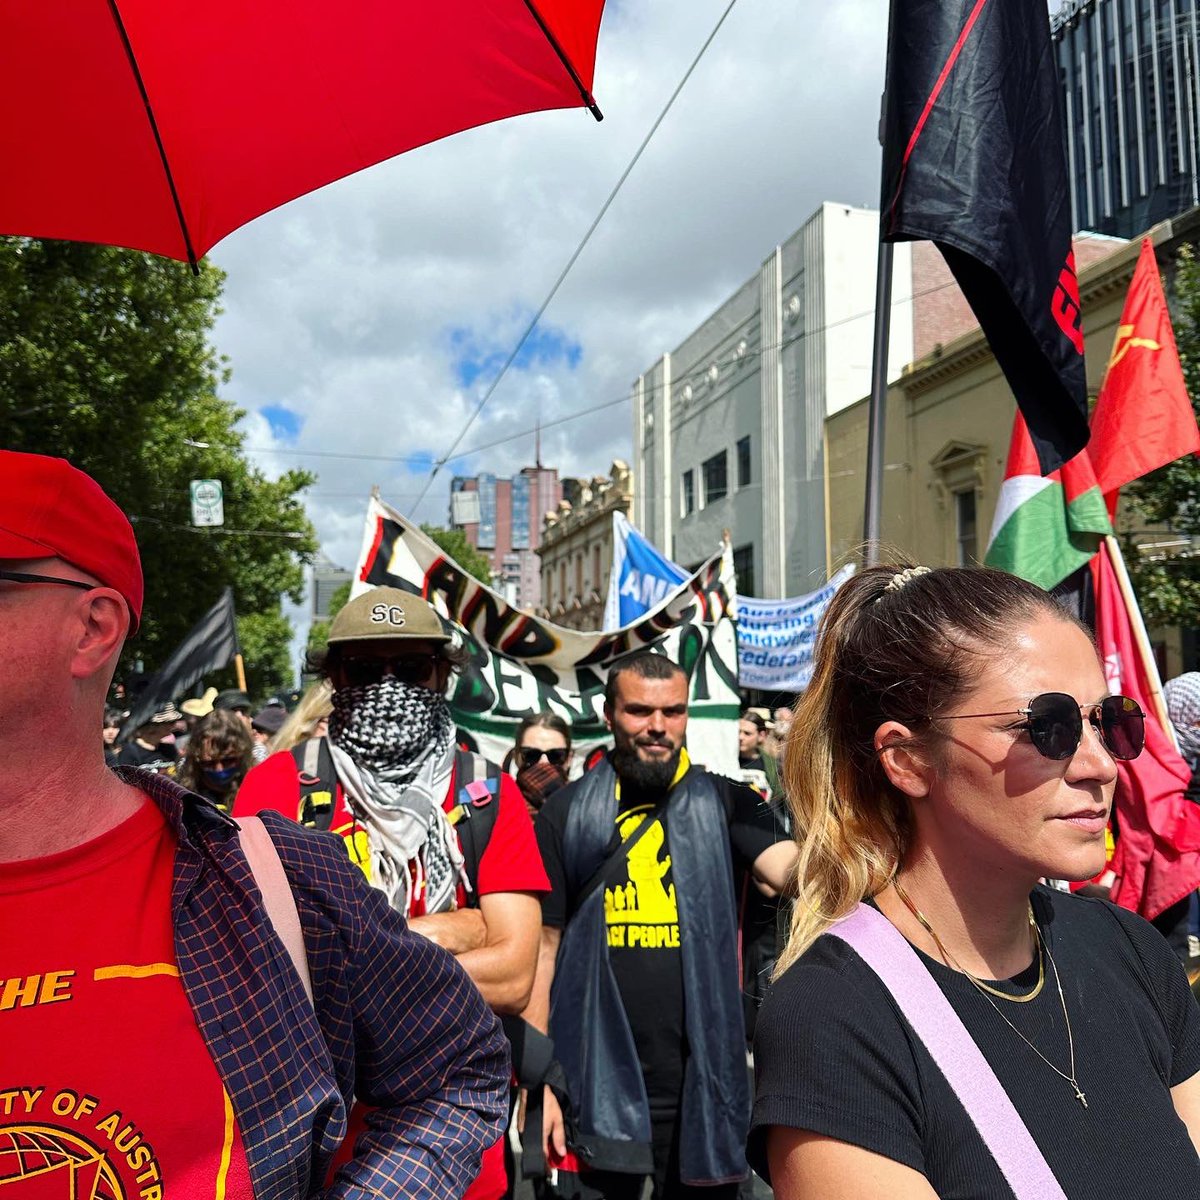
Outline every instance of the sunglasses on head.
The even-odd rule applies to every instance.
[[[517,751],[517,758],[521,768],[526,769],[533,767],[539,762],[543,755],[552,766],[561,767],[566,763],[569,753],[568,749],[562,747],[543,750],[539,748],[529,747],[520,747]]]
[[[418,654],[389,657],[353,656],[340,656],[335,667],[343,682],[343,686],[358,687],[379,683],[387,673],[400,682],[408,684],[425,684],[435,677],[438,664],[443,660],[437,654]]]
[[[936,718],[942,720],[1013,715],[1025,716],[1027,720],[1015,727],[1028,731],[1033,747],[1043,756],[1053,760],[1064,760],[1076,753],[1082,737],[1084,716],[1093,725],[1107,751],[1114,759],[1125,761],[1136,759],[1144,747],[1144,714],[1137,702],[1129,697],[1113,694],[1096,703],[1080,705],[1071,695],[1049,691],[1033,697],[1026,708],[1001,712],[958,714]]]

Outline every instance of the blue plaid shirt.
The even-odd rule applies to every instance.
[[[231,819],[166,778],[125,767],[117,773],[157,802],[178,838],[171,902],[181,981],[238,1120],[256,1200],[356,1200],[361,1197],[460,1197],[479,1170],[481,1151],[501,1135],[507,1114],[510,1071],[507,1045],[496,1018],[451,955],[414,933],[348,859],[339,839],[304,829],[275,813],[262,814],[294,892],[305,940],[315,1002],[310,1005],[287,951],[271,926]],[[349,1162],[326,1190],[322,1186],[332,1156],[347,1132],[347,1111],[354,1097],[375,1108]]]

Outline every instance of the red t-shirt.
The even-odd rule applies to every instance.
[[[43,859],[0,865],[0,1195],[5,1200],[167,1200],[223,1196],[233,1200],[254,1200],[244,1152],[230,1100],[200,1033],[181,983],[175,958],[170,899],[176,840],[159,809],[149,800],[141,810],[114,829],[81,846]]]
[[[480,896],[502,892],[549,892],[550,885],[541,860],[531,820],[522,795],[511,775],[501,775],[496,820],[479,864],[478,881],[472,881]],[[272,809],[302,823],[299,770],[292,753],[284,751],[274,754],[249,772],[238,791],[233,810],[233,816],[251,816],[265,809]],[[366,831],[346,804],[342,788],[338,784],[332,803],[331,831],[344,838],[349,856],[370,879],[370,861]],[[449,813],[458,805],[457,784],[453,771],[442,809]],[[421,901],[416,896],[408,916],[422,915]],[[467,897],[459,894],[460,906]]]

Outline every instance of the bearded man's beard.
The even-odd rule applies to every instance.
[[[615,745],[612,758],[613,765],[620,780],[627,785],[641,791],[664,791],[669,788],[678,769],[680,753],[678,746],[669,757],[664,759],[644,760],[638,756],[636,742]]]

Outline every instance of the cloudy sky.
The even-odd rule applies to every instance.
[[[886,0],[740,0],[551,307],[538,334],[461,445],[473,452],[450,463],[414,509],[433,460],[445,453],[726,5],[727,0],[609,0],[599,40],[594,92],[606,118],[598,125],[584,109],[525,116],[465,133],[387,162],[266,215],[223,241],[211,255],[228,273],[225,308],[214,339],[234,372],[226,394],[247,411],[247,446],[268,473],[302,465],[320,475],[306,502],[327,554],[347,567],[356,560],[367,492],[377,482],[387,500],[418,519],[446,523],[450,476],[485,469],[504,475],[533,462],[533,425],[585,414],[544,431],[541,458],[564,474],[605,474],[613,458],[631,456],[629,385],[665,350],[672,349],[826,199],[861,205],[876,204],[879,154],[876,137],[887,15]]]

